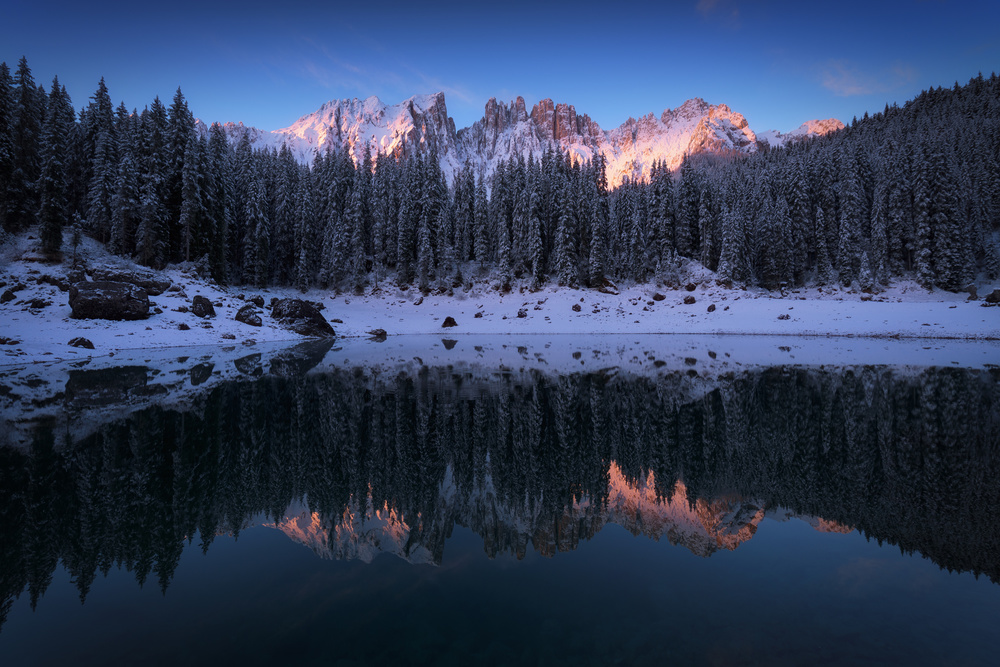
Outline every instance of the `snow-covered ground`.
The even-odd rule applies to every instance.
[[[476,280],[469,289],[455,289],[453,295],[423,295],[414,288],[403,291],[386,282],[378,292],[357,296],[315,289],[304,295],[291,288],[220,287],[178,267],[161,272],[173,282],[172,289],[151,299],[162,312],[140,321],[71,320],[67,292],[38,279],[45,276],[64,277],[68,266],[41,263],[36,240],[22,234],[0,250],[0,293],[21,283],[14,300],[0,306],[0,365],[120,355],[127,350],[148,351],[176,347],[211,346],[303,340],[300,336],[273,323],[265,307],[260,328],[234,321],[235,312],[253,295],[261,295],[268,304],[272,297],[300,297],[325,304],[323,313],[331,322],[343,348],[344,338],[365,337],[370,330],[385,329],[388,348],[398,345],[416,356],[429,340],[525,335],[540,336],[562,348],[594,347],[582,339],[616,333],[644,348],[677,348],[679,335],[721,337],[715,348],[808,348],[810,356],[833,354],[833,347],[871,348],[871,363],[903,363],[918,348],[959,350],[964,347],[954,339],[1000,341],[1000,307],[985,307],[982,300],[968,300],[968,294],[926,290],[911,282],[899,282],[876,296],[836,287],[793,289],[780,293],[718,286],[710,273],[693,264],[679,289],[648,284],[622,286],[619,294],[552,286],[533,293],[520,285],[511,293],[501,293],[487,280]],[[86,238],[79,254],[87,266],[139,267],[106,253],[98,243]],[[178,309],[189,308],[196,293],[214,302],[217,317],[205,320]],[[878,339],[865,342],[837,340],[819,345],[804,336]],[[91,340],[94,350],[68,346],[78,335]],[[893,339],[927,339],[924,344],[890,345]],[[880,357],[883,347],[901,350],[890,359]],[[981,284],[978,291],[983,296],[998,286]],[[980,345],[975,348],[996,353],[997,345]],[[816,357],[815,363],[836,363],[836,359]],[[442,327],[447,317],[455,319],[456,327]],[[762,336],[788,339],[777,345]],[[52,305],[31,307],[37,299]],[[1000,363],[999,353],[989,363]]]

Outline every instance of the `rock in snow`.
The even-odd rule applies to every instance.
[[[69,294],[69,304],[72,310],[71,318],[78,319],[135,320],[148,318],[150,304],[147,293],[144,289],[133,284],[108,281],[74,283],[71,287]]]
[[[239,309],[234,318],[235,320],[249,325],[258,327],[262,326],[262,321],[259,313],[253,304],[248,303]]]
[[[271,316],[281,324],[301,335],[312,337],[334,337],[335,333],[332,327],[318,310],[311,304],[300,299],[288,298],[277,302],[272,309]]]
[[[191,312],[198,317],[203,318],[214,318],[216,314],[213,304],[210,300],[200,295],[195,295],[192,301]]]

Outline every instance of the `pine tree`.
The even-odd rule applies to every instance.
[[[131,148],[126,146],[120,151],[121,157],[116,178],[114,195],[112,201],[112,219],[109,246],[111,252],[121,255],[131,255],[131,249],[135,247],[134,236],[141,214],[139,183],[139,177]]]
[[[38,185],[40,197],[40,209],[38,215],[40,226],[39,234],[43,251],[49,254],[54,254],[59,251],[62,245],[62,230],[67,218],[67,183],[64,159],[67,152],[67,137],[75,115],[65,92],[60,86],[57,77],[53,80],[49,103],[49,111],[41,141],[42,170]]]
[[[14,148],[12,134],[14,103],[12,92],[13,81],[8,67],[5,62],[0,62],[0,232],[8,228],[8,211],[9,207],[8,192],[14,172]]]
[[[491,255],[489,240],[489,228],[488,201],[484,182],[481,178],[476,185],[474,201],[474,247],[475,257],[482,268],[489,259]]]
[[[697,174],[695,173],[691,158],[686,154],[682,162],[680,173],[679,195],[677,205],[677,229],[675,237],[675,244],[678,250],[682,255],[691,256],[700,245],[700,240],[698,236],[698,215],[700,196],[700,191]]]
[[[165,263],[164,216],[158,185],[157,177],[148,177],[142,187],[141,194],[141,215],[138,228],[136,232],[136,258],[142,265],[160,267]]]
[[[606,250],[604,238],[604,231],[605,222],[601,213],[601,205],[598,199],[594,204],[594,211],[592,219],[591,240],[588,268],[588,282],[591,287],[599,287],[603,285],[605,278],[605,256]]]
[[[573,253],[571,204],[568,200],[568,188],[564,179],[560,179],[558,186],[558,223],[555,234],[556,238],[554,276],[559,285],[576,286],[578,278],[576,267],[576,259]]]
[[[205,228],[206,208],[203,201],[202,172],[200,142],[192,136],[189,140],[183,163],[182,176],[181,204],[179,222],[181,233],[181,242],[184,261],[191,262],[192,254],[199,256],[207,247],[207,234]]]
[[[118,147],[112,104],[108,90],[102,78],[87,110],[84,130],[86,134],[86,150],[89,154],[88,167],[89,181],[87,185],[86,205],[88,225],[96,238],[103,242],[107,242],[110,235],[113,211],[112,202],[114,195],[119,162]]]
[[[883,189],[879,189],[876,193],[873,202],[871,224],[871,239],[869,252],[864,255],[869,262],[869,268],[874,286],[886,284],[888,272],[888,247],[887,234],[888,222],[886,214],[886,205],[883,203],[886,197]]]
[[[816,220],[817,258],[817,276],[816,280],[819,285],[827,285],[833,280],[833,268],[826,242],[827,235],[825,231],[826,226],[824,210],[821,206],[817,208],[815,219]]]
[[[41,171],[40,151],[39,147],[45,99],[44,91],[40,95],[26,60],[22,57],[14,77],[14,103],[11,130],[13,172],[8,183],[6,196],[7,214],[7,227],[9,231],[21,230],[35,223],[38,210],[38,195],[35,186]]]

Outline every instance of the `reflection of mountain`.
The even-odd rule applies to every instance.
[[[824,519],[796,514],[785,510],[766,512],[760,504],[732,497],[709,500],[689,498],[686,486],[678,479],[668,497],[658,497],[652,470],[644,480],[630,483],[614,461],[608,467],[609,486],[605,505],[599,507],[586,498],[574,499],[554,521],[533,522],[540,517],[518,516],[517,508],[497,507],[493,495],[457,503],[447,492],[454,489],[444,485],[438,505],[440,509],[431,520],[442,519],[470,527],[489,541],[502,536],[503,545],[486,544],[488,553],[509,552],[522,559],[528,543],[545,556],[578,548],[580,540],[592,539],[606,524],[617,524],[632,533],[658,541],[665,538],[673,545],[682,546],[699,556],[707,557],[719,549],[733,550],[753,537],[764,517],[802,519],[821,532],[850,533],[853,529]],[[444,549],[444,536],[451,534],[450,526],[440,526],[426,533],[440,539],[441,543],[428,545],[413,541],[415,533],[396,510],[384,503],[377,510],[369,493],[363,504],[352,498],[342,514],[331,520],[297,502],[290,505],[283,518],[266,526],[278,529],[294,541],[308,547],[321,557],[328,559],[358,559],[369,563],[379,554],[390,553],[413,563],[440,564]],[[470,514],[477,517],[477,526],[468,520]],[[480,505],[470,512],[470,501]]]
[[[55,421],[37,421],[29,449],[0,448],[0,615],[23,590],[37,601],[62,560],[84,598],[98,573],[118,564],[166,589],[189,536],[197,535],[206,551],[217,534],[237,534],[260,514],[328,557],[369,559],[387,551],[416,562],[441,562],[453,525],[465,525],[483,539],[485,553],[524,556],[529,547],[545,555],[573,549],[612,522],[636,534],[667,540],[704,555],[735,547],[752,537],[763,518],[802,518],[819,530],[844,531],[844,526],[932,559],[943,567],[1000,577],[1000,372],[957,368],[895,369],[866,366],[840,369],[769,368],[704,379],[677,372],[649,377],[611,374],[476,373],[449,367],[420,367],[391,376],[352,369],[219,384],[188,412],[151,406],[98,426],[81,442],[71,442]]]

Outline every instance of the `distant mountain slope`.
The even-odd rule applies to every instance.
[[[522,96],[507,104],[492,98],[485,105],[484,116],[470,127],[457,130],[448,113],[443,92],[430,95],[417,95],[395,105],[387,105],[377,98],[332,101],[288,127],[270,132],[229,122],[222,126],[234,144],[247,135],[252,146],[260,148],[288,147],[299,162],[309,162],[318,151],[347,149],[359,161],[367,143],[373,155],[379,151],[403,155],[422,145],[433,147],[449,180],[464,163],[472,165],[479,176],[489,178],[499,162],[521,155],[538,155],[555,145],[584,161],[599,153],[605,157],[609,184],[613,188],[627,179],[647,180],[654,163],[659,161],[676,170],[686,153],[756,152],[763,137],[771,147],[784,146],[788,141],[825,134],[844,127],[837,119],[808,122],[786,134],[770,131],[756,135],[743,116],[724,104],[712,105],[697,97],[674,109],[665,109],[659,117],[651,113],[637,119],[631,118],[613,130],[604,130],[586,114],[578,114],[573,105],[542,99],[528,112]]]

